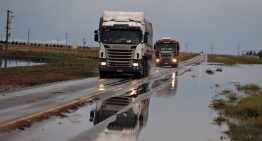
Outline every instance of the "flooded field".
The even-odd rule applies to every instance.
[[[66,116],[60,117],[54,117],[34,124],[29,128],[25,128],[21,130],[14,131],[0,135],[0,140],[11,141],[31,141],[36,140],[40,141],[53,140],[59,141],[66,140],[91,140],[98,141],[115,140],[128,141],[132,140],[147,141],[151,140],[154,141],[165,140],[169,141],[173,140],[194,141],[217,141],[223,138],[223,140],[229,140],[223,132],[229,128],[225,124],[218,126],[213,122],[218,113],[209,107],[213,97],[218,93],[225,89],[230,89],[234,87],[234,83],[237,82],[241,84],[252,83],[262,84],[262,65],[247,65],[225,66],[217,64],[212,64],[204,63],[194,67],[188,72],[181,76],[177,75],[180,72],[175,72],[171,75],[163,79],[144,84],[128,92],[121,95],[109,98],[99,98],[89,102],[84,106],[76,110],[69,111],[69,113],[65,113]],[[168,85],[157,91],[149,91],[164,82],[168,82]],[[212,74],[206,73],[207,68],[213,72]],[[136,94],[139,96],[131,96]]]
[[[29,66],[33,66],[42,65],[45,63],[39,63],[27,60],[22,60],[6,59],[0,59],[0,68],[7,68],[16,67]]]

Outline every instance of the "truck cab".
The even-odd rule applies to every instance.
[[[163,39],[157,41],[154,46],[155,50],[155,55],[156,59],[155,62],[157,67],[164,66],[168,66],[177,67],[179,63],[179,51],[180,49],[179,42],[168,37],[164,37]]]
[[[152,24],[144,18],[144,13],[140,12],[131,12],[109,11],[104,11],[102,16],[100,19],[99,29],[95,31],[95,41],[99,42],[100,46],[99,57],[99,68],[100,78],[106,78],[114,75],[126,73],[133,74],[135,78],[139,78],[148,76],[150,69],[150,65],[149,61],[152,57],[153,51],[153,44],[152,39],[153,33]]]

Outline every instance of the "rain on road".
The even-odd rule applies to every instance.
[[[108,140],[159,140],[163,139],[172,140],[176,139],[183,140],[217,140],[221,135],[221,131],[226,129],[220,128],[211,125],[214,114],[208,109],[208,104],[211,97],[209,89],[203,89],[200,83],[201,75],[201,63],[206,59],[206,55],[202,55],[185,62],[181,62],[177,69],[167,67],[163,68],[156,67],[152,67],[151,74],[149,77],[137,80],[112,78],[114,79],[104,79],[92,78],[76,81],[71,81],[49,85],[45,85],[7,94],[1,97],[1,113],[0,124],[10,120],[62,104],[83,97],[89,96],[84,106],[66,113],[66,117],[53,117],[34,123],[29,127],[4,133],[0,135],[0,140],[11,141],[19,140],[20,141],[36,140],[40,141],[51,140],[61,141],[66,140],[70,141],[87,140],[101,141]],[[192,73],[197,73],[198,78],[191,77]],[[15,102],[17,106],[12,106]],[[24,102],[20,102],[22,98]]]

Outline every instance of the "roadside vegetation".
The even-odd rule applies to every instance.
[[[233,141],[262,141],[262,87],[255,84],[248,84],[243,86],[239,85],[236,86],[237,91],[235,92],[229,90],[225,90],[220,94],[214,98],[211,105],[215,110],[219,111],[219,115],[214,121],[219,125],[225,122],[229,126],[229,130],[225,132]]]
[[[70,80],[84,78],[98,75],[97,65],[98,65],[97,55],[98,53],[98,49],[90,49],[88,53],[83,54],[74,52],[70,54],[69,49],[65,52],[58,49],[48,48],[45,50],[41,50],[37,48],[22,48],[28,51],[24,51],[14,50],[9,52],[7,56],[1,55],[0,58],[1,59],[30,60],[31,61],[44,63],[44,65],[36,66],[24,67],[4,68],[0,68],[0,92],[31,86],[44,84],[52,82],[56,82],[66,80]],[[197,53],[180,53],[180,61],[184,61],[200,54]]]
[[[260,59],[256,57],[252,56],[241,56],[225,55],[208,55],[208,62],[223,63],[227,65],[244,64],[262,64],[262,60],[260,57]]]
[[[180,52],[179,56],[179,60],[182,61],[188,60],[201,54],[197,53],[188,53]]]
[[[2,68],[0,70],[0,92],[31,86],[48,83],[53,82],[83,78],[91,76],[97,75],[97,59],[93,58],[79,58],[82,57],[77,55],[63,54],[52,53],[34,52],[24,52],[17,51],[13,52],[9,52],[7,56],[1,58],[10,59],[29,60],[44,63],[44,65],[27,67]]]

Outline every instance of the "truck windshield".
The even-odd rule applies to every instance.
[[[142,34],[141,33],[139,30],[113,30],[105,29],[104,31],[103,29],[101,41],[104,43],[111,44],[139,44],[141,41]]]
[[[166,44],[157,44],[157,50],[162,51],[176,51],[176,44],[172,43],[173,44],[164,43]]]

